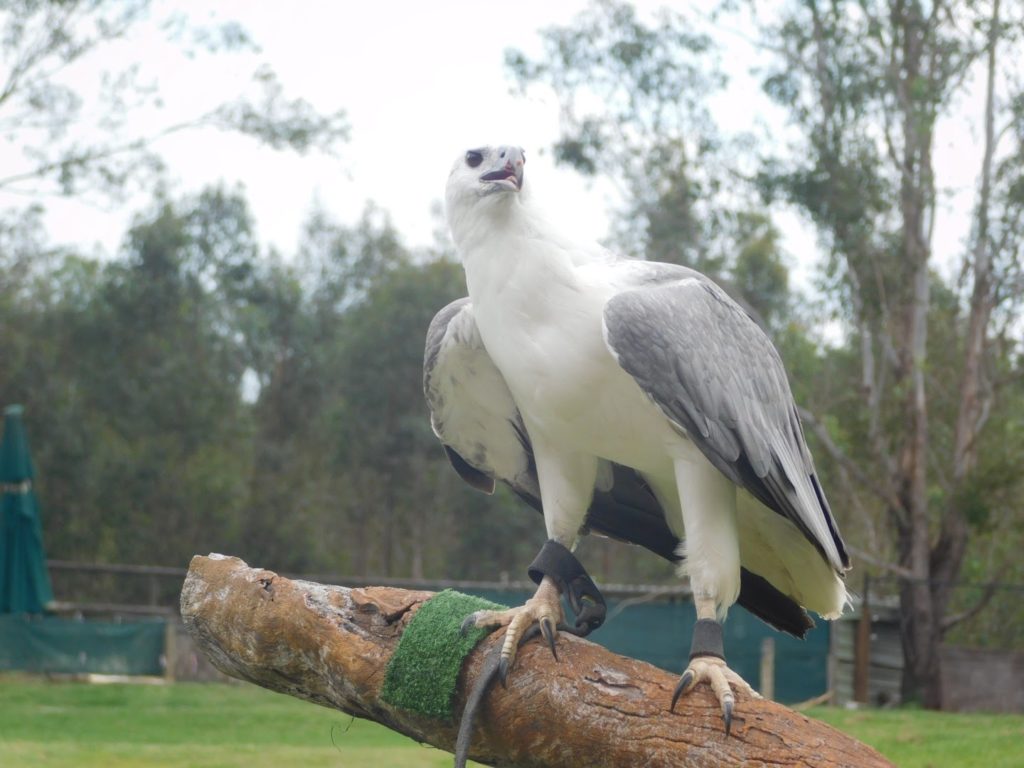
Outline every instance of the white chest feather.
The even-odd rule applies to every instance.
[[[529,430],[542,430],[549,439],[572,450],[582,451],[636,466],[664,460],[666,443],[678,440],[656,407],[645,397],[631,377],[620,368],[605,345],[602,334],[602,319],[605,302],[616,290],[599,269],[581,268],[572,263],[571,256],[554,245],[503,240],[482,259],[467,259],[467,280],[481,337],[512,392]]]

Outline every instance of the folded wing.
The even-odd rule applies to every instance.
[[[813,465],[781,360],[767,336],[718,286],[694,271],[651,264],[651,273],[608,301],[604,314],[606,344],[617,360],[677,428],[693,441],[715,467],[769,508],[789,519],[839,573],[849,567],[848,556]]]

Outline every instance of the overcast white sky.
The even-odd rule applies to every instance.
[[[143,24],[131,38],[68,76],[87,91],[104,68],[117,69],[136,61],[159,86],[164,108],[137,116],[142,132],[195,116],[245,90],[255,69],[266,62],[277,72],[289,96],[302,96],[324,111],[347,110],[353,136],[335,158],[272,152],[239,135],[209,131],[183,133],[161,140],[156,147],[167,161],[174,194],[189,193],[218,181],[244,184],[262,240],[285,254],[294,253],[302,222],[315,202],[344,223],[354,222],[369,199],[388,211],[409,246],[430,244],[435,226],[430,206],[441,197],[451,161],[464,147],[490,143],[515,143],[528,149],[535,194],[549,202],[569,230],[603,237],[614,200],[609,190],[553,165],[544,153],[558,135],[558,111],[554,96],[537,90],[525,98],[513,94],[503,66],[503,52],[511,46],[539,54],[538,28],[567,23],[587,4],[581,0],[522,0],[513,4],[444,0],[432,2],[252,2],[248,0],[158,0],[152,16],[158,20],[175,10],[185,10],[195,22],[240,21],[260,46],[260,52],[186,58],[178,46],[166,43],[154,24]],[[714,117],[727,132],[759,126],[784,141],[783,117],[762,94],[751,71],[758,54],[741,33],[720,27],[721,55],[731,77],[729,90],[713,103]],[[130,215],[150,202],[144,194],[118,209],[104,210],[61,199],[47,199],[52,238],[108,253],[116,252]],[[951,252],[964,237],[975,165],[959,134],[936,149],[945,183],[961,191],[939,223],[935,242]],[[817,258],[813,233],[792,214],[780,218],[798,284],[806,286]],[[10,147],[0,150],[0,161],[12,168],[19,158]],[[24,198],[0,195],[0,207],[25,204]],[[661,5],[643,0],[637,6],[646,11]]]
[[[584,2],[528,2],[487,6],[469,1],[341,3],[311,1],[256,3],[238,0],[177,2],[166,0],[155,3],[152,24],[141,24],[128,40],[71,72],[67,82],[88,93],[104,68],[116,70],[139,61],[143,79],[152,78],[158,85],[164,108],[139,112],[134,122],[142,134],[199,115],[249,88],[253,72],[265,62],[277,72],[288,96],[305,98],[324,112],[345,109],[352,127],[351,141],[341,146],[337,157],[276,152],[236,134],[208,130],[180,133],[161,140],[155,146],[167,163],[173,192],[191,192],[218,181],[244,184],[262,239],[287,254],[294,250],[302,222],[315,201],[342,221],[353,222],[370,199],[389,212],[409,245],[429,244],[436,224],[431,215],[432,202],[440,199],[452,158],[467,145],[514,142],[530,149],[531,171],[544,180],[554,199],[574,201],[583,194],[589,203],[567,206],[568,213],[592,224],[597,217],[604,231],[604,202],[576,174],[555,169],[538,152],[557,137],[558,115],[554,99],[514,98],[503,70],[503,52],[509,46],[538,49],[537,27],[568,21]],[[70,200],[46,199],[54,239],[116,251],[129,213],[148,203],[145,194],[110,212]],[[198,23],[239,20],[262,49],[257,53],[184,56],[181,46],[166,42],[156,23],[174,10],[184,10]],[[22,159],[10,146],[2,160],[12,170]],[[26,201],[20,196],[0,196],[0,205],[21,205]]]

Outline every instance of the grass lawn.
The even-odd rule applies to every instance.
[[[0,676],[0,766],[7,768],[152,768],[276,768],[283,766],[346,768],[443,768],[451,765],[451,755],[416,743],[371,723],[250,686],[183,684],[164,686],[55,683],[18,676]],[[1024,765],[1024,716],[956,715],[910,710],[880,711],[848,711],[820,708],[809,713],[875,746],[902,768],[961,766],[1014,767]]]
[[[0,676],[0,766],[6,768],[283,768],[293,766],[308,768],[438,768],[451,766],[451,755],[412,741],[375,724],[252,686],[182,683],[168,686],[144,685],[56,683],[28,678]]]
[[[822,707],[807,711],[807,715],[824,721],[874,747],[901,768],[1019,768],[1024,765],[1024,715],[956,714],[913,709],[879,710],[849,710]]]

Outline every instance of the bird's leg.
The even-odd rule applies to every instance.
[[[584,637],[602,624],[606,613],[606,602],[589,575],[568,548],[554,540],[548,540],[528,569],[531,579],[538,583],[537,593],[523,606],[505,611],[481,611],[469,615],[462,624],[463,633],[471,626],[486,627],[509,626],[503,642],[485,661],[483,670],[470,691],[460,722],[455,753],[455,768],[463,768],[466,764],[474,721],[484,697],[496,678],[506,685],[508,672],[518,647],[539,634],[543,635],[556,659],[555,638],[559,630]],[[565,593],[576,620],[571,626],[560,619],[564,616],[560,599],[560,593]]]
[[[755,690],[725,663],[722,627],[716,617],[715,603],[712,598],[695,598],[698,618],[693,634],[689,663],[675,688],[670,709],[673,710],[680,696],[689,693],[701,682],[709,683],[718,700],[722,711],[726,737],[730,733],[735,703],[734,687],[754,698],[762,698]]]
[[[507,680],[507,674],[514,660],[520,639],[528,628],[536,624],[556,659],[557,655],[555,642],[560,624],[565,627],[563,610],[560,597],[565,592],[575,616],[575,624],[567,629],[574,634],[584,636],[603,623],[606,609],[604,599],[589,575],[568,548],[554,540],[548,540],[529,568],[527,573],[538,586],[536,594],[522,606],[504,611],[479,611],[467,617],[463,623],[463,632],[471,626],[484,627],[508,626],[502,647],[499,674],[504,685]]]
[[[756,697],[753,689],[726,665],[721,622],[726,608],[735,602],[740,588],[741,568],[736,510],[736,485],[701,458],[693,456],[675,461],[676,482],[686,536],[685,550],[686,572],[689,576],[698,619],[693,632],[689,663],[674,691],[671,708],[673,709],[680,696],[691,691],[698,683],[705,682],[710,685],[721,707],[726,735],[730,732],[735,702],[734,689]]]
[[[525,630],[534,624],[538,625],[553,654],[557,657],[555,647],[556,627],[564,618],[558,585],[552,577],[544,575],[533,597],[527,600],[523,606],[502,611],[479,611],[468,616],[462,625],[465,632],[470,626],[495,628],[507,625],[507,630],[502,644],[499,674],[502,683],[506,684],[508,672],[515,659],[519,640]]]

